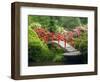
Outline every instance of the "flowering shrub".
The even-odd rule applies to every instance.
[[[42,28],[33,29],[35,30],[35,31],[38,35],[41,40],[47,43],[48,41],[52,41],[57,40],[58,41],[58,45],[60,41],[64,41],[65,48],[66,46],[66,42],[67,42],[73,46],[74,46],[74,36],[76,32],[79,38],[80,34],[80,30],[78,29],[73,30],[75,31],[70,31],[66,34],[68,35],[66,35],[59,33],[50,32]]]
[[[54,49],[50,48],[51,47],[44,42],[45,41],[40,40],[39,36],[38,38],[39,35],[37,35],[38,33],[39,32],[45,35],[44,31],[46,31],[42,29],[40,30],[39,28],[37,32],[35,32],[36,30],[35,31],[30,28],[28,28],[28,33],[29,31],[28,36],[28,54],[29,58],[28,56],[30,62],[33,61],[35,63],[45,63],[50,62],[48,63],[58,62],[62,61],[63,55],[62,56],[63,50],[59,48],[59,50],[54,44],[54,48],[53,46]],[[41,39],[43,37],[41,34]]]
[[[35,32],[38,34],[39,38],[45,42],[49,41],[48,40],[48,31],[46,31],[46,30],[42,28],[37,28],[39,29],[35,29]]]

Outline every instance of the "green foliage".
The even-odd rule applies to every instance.
[[[78,23],[77,17],[61,17],[60,22],[62,26],[70,30],[76,27],[77,26],[79,26],[79,21]]]
[[[44,42],[39,39],[35,31],[30,28],[29,27],[28,33],[29,31],[28,36],[28,54],[30,59],[36,62],[42,62],[51,61],[53,56],[52,56],[50,51],[49,51],[48,47]]]
[[[79,49],[83,50],[87,48],[88,41],[87,40],[87,32],[83,32],[79,38],[76,38],[74,39],[76,48]]]
[[[29,25],[35,22],[35,23],[39,23],[42,27],[47,29],[52,32],[57,32],[55,31],[59,28],[56,27],[60,27],[67,28],[69,30],[70,30],[76,27],[77,26],[78,26],[82,25],[87,24],[87,18],[84,18],[80,17],[82,18],[76,17],[70,17],[60,16],[62,17],[56,16],[33,16],[29,15],[28,17],[29,21]]]
[[[35,31],[30,28],[28,30],[28,50],[29,60],[31,60],[35,62],[41,63],[48,62],[58,62],[62,60],[62,55],[60,50],[56,48],[53,50],[49,49],[46,43],[45,43],[38,38],[38,36]]]
[[[41,24],[37,22],[34,22],[30,24],[29,27],[30,28],[34,29],[37,28],[41,28]]]
[[[83,32],[79,38],[75,38],[75,46],[77,50],[78,48],[79,52],[80,50],[83,56],[84,63],[88,62],[87,61],[87,57],[88,53],[87,54],[88,50],[88,43],[87,32]]]
[[[82,25],[86,25],[88,22],[87,18],[82,18],[81,16],[80,20],[82,24]]]
[[[64,27],[61,27],[57,25],[56,26],[57,29],[56,32],[61,33],[65,32],[64,31]]]
[[[56,62],[61,62],[63,61],[63,57],[65,56],[61,55],[64,53],[63,49],[58,46],[59,45],[54,44],[53,47],[50,44],[48,45],[38,37],[37,33],[33,30],[36,28],[44,28],[49,31],[52,32],[63,33],[65,29],[66,31],[66,28],[68,32],[69,31],[77,27],[78,26],[88,25],[87,24],[87,18],[72,17],[58,16],[35,16],[29,15],[28,18],[28,50],[29,60],[31,60],[38,63],[51,62],[49,63]],[[88,44],[87,37],[87,33],[83,32],[80,37],[81,38],[75,38],[75,47],[82,52],[83,58],[85,63],[86,61],[87,63],[87,42]]]
[[[29,25],[33,22],[37,22],[41,24],[43,28],[44,27],[48,27],[50,22],[50,17],[48,16],[33,16],[29,15],[28,18],[29,16],[28,21],[29,19]]]
[[[54,56],[53,61],[56,62],[62,62],[64,56],[63,55],[64,50],[61,48],[56,44],[48,44],[48,46],[50,50]]]

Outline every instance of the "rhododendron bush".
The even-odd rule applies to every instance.
[[[66,44],[67,42],[73,46],[74,46],[74,37],[76,34],[79,39],[81,33],[80,29],[75,29],[74,31],[70,31],[66,33],[68,34],[62,33],[64,34],[60,33],[55,32],[57,33],[51,32],[50,32],[42,28],[36,28],[38,29],[33,29],[37,34],[40,39],[47,43],[49,41],[53,41],[57,40],[58,41],[58,45],[60,41],[64,41],[65,45],[66,48]]]

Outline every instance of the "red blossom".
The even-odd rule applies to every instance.
[[[73,31],[69,31],[66,35],[64,34],[58,33],[50,32],[42,28],[33,29],[35,30],[35,31],[38,35],[40,39],[47,43],[48,41],[52,41],[57,40],[59,45],[60,41],[64,41],[64,45],[66,48],[66,44],[67,42],[70,43],[73,47],[74,45],[74,38],[73,40],[75,32],[76,32],[79,38],[80,34],[80,29],[74,29],[74,33]],[[53,44],[52,43],[52,45],[53,45]]]

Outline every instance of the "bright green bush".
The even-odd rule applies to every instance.
[[[34,29],[37,28],[41,28],[41,24],[37,22],[34,22],[30,24],[29,27],[30,28]]]
[[[38,38],[38,36],[35,31],[30,28],[28,30],[28,51],[29,59],[30,59],[35,62],[47,62],[48,60],[48,62],[53,60],[53,56],[49,49],[48,50],[48,46],[42,41]]]
[[[55,31],[58,33],[63,33],[64,31],[64,27],[63,27],[56,25],[57,30]]]

